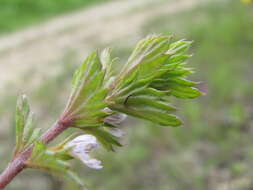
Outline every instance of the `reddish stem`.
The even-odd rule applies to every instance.
[[[26,150],[17,155],[17,157],[11,162],[9,164],[5,170],[4,170],[0,176],[0,190],[2,190],[12,181],[15,176],[19,174],[22,170],[26,168],[26,163],[29,158],[30,158],[32,151],[33,148],[30,148]],[[68,126],[67,123],[57,122],[54,126],[50,128],[42,135],[41,140],[43,142],[47,144],[48,143],[51,141],[61,133],[65,130],[66,130]]]

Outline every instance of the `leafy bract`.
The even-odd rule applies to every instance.
[[[110,103],[106,99],[109,92],[109,87],[113,81],[112,72],[112,64],[116,61],[111,58],[109,49],[105,49],[100,55],[96,52],[91,53],[81,66],[77,70],[73,76],[72,91],[67,107],[64,114],[66,118],[70,118],[71,122],[71,126],[85,130],[86,132],[94,135],[105,148],[109,150],[113,150],[113,145],[119,145],[116,140],[114,136],[102,129],[103,126],[108,126],[108,124],[104,122],[105,118],[115,113],[106,109]]]
[[[16,109],[16,146],[15,155],[25,149],[32,145],[32,144],[40,135],[40,129],[34,127],[34,115],[31,111],[30,113],[30,108],[28,102],[28,101],[25,95],[23,95],[18,99]]]
[[[74,75],[73,80],[73,84],[72,91],[65,113],[66,116],[72,120],[72,125],[75,127],[83,127],[100,126],[103,122],[103,118],[109,115],[104,109],[109,105],[105,100],[109,90],[108,88],[111,75],[111,65],[113,62],[110,57],[110,53],[108,49],[103,51],[100,58],[97,52],[91,53],[81,66],[77,70]]]
[[[116,110],[139,118],[146,119],[164,126],[178,126],[183,123],[174,115],[171,113],[175,111],[175,109],[168,101],[168,96],[173,96],[177,98],[195,98],[202,94],[200,91],[194,87],[197,83],[187,80],[186,77],[192,73],[192,69],[185,67],[187,59],[192,57],[186,53],[192,43],[188,41],[182,40],[171,43],[171,37],[157,35],[152,35],[141,41],[137,45],[120,74],[116,77],[113,91],[111,94],[109,99],[113,99],[115,103],[108,105],[112,110]]]
[[[27,162],[27,167],[32,168],[44,170],[53,174],[71,181],[77,185],[80,189],[83,189],[84,185],[84,184],[80,178],[70,169],[70,164],[67,162],[70,158],[68,153],[70,149],[63,149],[60,151],[55,151],[48,149],[47,148],[45,144],[37,140],[34,146],[32,154],[30,158]]]

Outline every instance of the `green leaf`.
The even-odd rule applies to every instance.
[[[146,88],[142,90],[132,94],[134,96],[143,95],[147,95],[154,96],[160,98],[167,96],[169,93],[169,91],[162,91],[152,88],[148,87],[150,88]]]
[[[143,108],[136,107],[132,108],[125,106],[114,105],[113,107],[112,105],[112,109],[114,109],[129,115],[143,119],[156,123],[162,126],[172,126],[177,127],[175,126],[180,126],[182,123],[178,117],[177,119],[177,116],[170,114],[164,111],[159,110],[161,109],[156,109],[149,107],[141,107]]]
[[[117,59],[112,59],[111,56],[111,52],[110,48],[107,48],[103,50],[100,56],[101,63],[103,67],[103,70],[105,70],[104,85],[107,87],[109,87],[113,81],[112,79],[113,71],[113,67],[116,62]]]
[[[92,135],[96,137],[97,139],[104,147],[105,148],[110,151],[114,151],[113,145],[114,146],[123,146],[118,142],[117,137],[114,136],[101,127],[99,128],[85,128],[81,129],[83,130],[87,133]]]
[[[84,89],[88,85],[92,86],[92,84],[89,84],[93,82],[93,89],[90,89],[89,92],[95,89],[97,84],[98,86],[99,81],[93,81],[96,77],[100,78],[101,77],[101,73],[102,65],[99,59],[98,54],[97,52],[92,52],[90,56],[88,56],[84,62],[77,70],[74,74],[72,81],[72,91],[70,99],[67,107],[74,109],[79,103],[89,95]]]
[[[174,111],[177,109],[171,105],[170,104],[165,102],[165,101],[154,99],[154,97],[145,95],[141,95],[143,96],[132,96],[127,99],[127,102],[125,102],[125,106],[128,107],[143,108],[145,109],[146,108],[152,107],[160,110],[169,111]]]
[[[25,95],[23,95],[18,99],[16,109],[16,146],[15,155],[29,146],[40,136],[40,129],[35,129],[34,126],[34,115],[31,111],[30,113],[30,108],[28,102],[28,101]]]
[[[175,77],[180,76],[178,77],[186,76],[190,74],[194,73],[193,69],[189,68],[184,68],[180,67],[175,70],[167,71],[169,72],[165,73],[166,79],[168,75],[170,77]]]
[[[191,81],[181,78],[170,78],[172,79],[168,79],[168,82],[183,86],[191,87],[196,85],[199,83]]]
[[[66,159],[64,158],[68,157],[68,149],[67,149],[60,151],[53,151],[53,149],[47,149],[46,145],[44,143],[37,141],[34,146],[31,158],[27,161],[27,167],[32,168],[44,170],[52,174],[69,180],[73,182],[79,187],[84,187],[84,185],[81,179],[72,171],[71,171],[69,163],[65,161]]]
[[[73,79],[73,87],[70,99],[64,113],[65,117],[71,118],[72,124],[75,127],[100,126],[103,122],[103,118],[109,115],[103,111],[109,104],[105,100],[109,92],[108,86],[109,86],[108,79],[109,81],[112,73],[112,67],[113,61],[110,56],[110,52],[108,48],[102,52],[101,57],[97,52],[93,52],[84,62],[80,68],[75,72]]]
[[[23,95],[18,99],[16,109],[16,150],[19,151],[23,146],[23,135],[25,124],[28,118],[30,111],[30,110],[27,99],[25,95]]]
[[[146,87],[147,89],[147,84],[150,80],[151,79],[148,79],[144,80],[140,80],[137,82],[133,83],[130,85],[124,88],[117,92],[117,96],[119,97],[118,100],[126,99],[126,98],[135,93],[137,93],[144,90]]]
[[[34,146],[31,158],[31,160],[34,160],[38,158],[42,155],[43,155],[46,149],[46,148],[45,144],[39,141],[36,141]]]
[[[121,74],[120,72],[119,77],[122,79],[119,81],[124,82],[124,79],[128,78],[132,78],[132,75],[136,75],[134,71],[138,69],[138,78],[141,79],[149,78],[151,76],[157,71],[168,58],[169,57],[165,55],[165,53],[169,47],[170,43],[170,37],[153,35],[154,36],[149,36],[145,39],[139,42],[123,68]]]
[[[179,98],[195,98],[201,95],[202,94],[198,89],[191,87],[187,87],[175,86],[171,86],[172,91],[171,92],[172,95]]]
[[[78,89],[78,94],[77,94],[74,102],[73,103],[71,108],[75,111],[79,109],[81,109],[86,105],[90,98],[94,97],[99,89],[100,88],[101,88],[103,82],[104,74],[103,72],[100,72],[92,76],[86,81],[83,83],[82,88]]]
[[[190,47],[190,46],[192,43],[191,41],[179,40],[179,41],[172,43],[169,48],[167,52],[165,53],[168,55],[173,55],[178,54],[180,55],[186,52]]]
[[[182,63],[186,61],[187,60],[193,56],[189,55],[176,55],[178,54],[171,56],[169,60],[170,63],[178,63],[176,64],[181,63]]]
[[[33,142],[37,140],[38,140],[39,136],[40,138],[41,133],[41,129],[39,128],[34,128],[36,129],[31,128],[32,132],[29,132],[31,133],[25,135],[25,138],[26,146],[32,145]]]

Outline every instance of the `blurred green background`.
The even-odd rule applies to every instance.
[[[173,34],[175,39],[183,38],[194,41],[191,51],[194,55],[188,64],[197,71],[192,77],[200,82],[199,87],[206,94],[197,100],[190,100],[174,102],[180,108],[179,112],[184,121],[184,126],[177,128],[168,128],[160,127],[150,123],[130,118],[121,126],[126,134],[121,141],[125,146],[114,153],[98,150],[96,157],[103,161],[104,168],[100,171],[94,171],[83,166],[77,161],[73,163],[90,189],[99,190],[192,190],[253,190],[253,88],[252,84],[253,60],[253,6],[249,4],[244,4],[238,0],[204,1],[195,0],[196,4],[182,10],[179,8],[189,4],[189,1],[171,1],[160,0],[154,4],[144,0],[138,7],[132,7],[120,17],[113,18],[115,23],[124,17],[123,21],[132,21],[124,23],[128,30],[129,38],[120,34],[120,28],[103,26],[108,33],[118,32],[115,39],[107,35],[110,40],[102,40],[103,30],[99,39],[91,35],[92,47],[101,49],[109,44],[114,48],[113,54],[121,58],[120,64],[124,64],[134,45],[138,40],[151,33]],[[84,59],[89,50],[81,56],[66,46],[60,58],[53,61],[43,67],[47,74],[52,68],[58,68],[53,74],[47,75],[40,74],[41,70],[30,68],[17,78],[1,87],[0,122],[0,156],[2,160],[0,164],[1,170],[5,167],[11,156],[11,151],[14,144],[14,113],[16,97],[21,93],[26,93],[30,98],[30,102],[36,113],[38,126],[46,128],[52,124],[63,108],[69,92],[71,77],[80,60]],[[69,0],[59,1],[42,0],[38,1],[24,0],[0,0],[0,31],[2,35],[0,42],[6,38],[10,32],[14,35],[27,27],[36,27],[40,24],[65,14],[77,11],[85,11],[101,6],[106,6],[107,2],[100,0],[93,1]],[[7,190],[16,190],[34,189],[39,190],[62,190],[73,189],[71,185],[40,171],[27,170],[16,178]],[[0,52],[0,59],[7,60],[6,56],[12,56],[17,50],[13,49]],[[164,11],[170,4],[176,7],[179,11]],[[148,18],[139,25],[134,22],[151,14]],[[16,64],[17,69],[22,69],[25,59]],[[1,61],[2,68],[8,68],[8,64]],[[109,1],[110,5],[120,3],[115,1]],[[152,16],[153,8],[159,13]],[[102,23],[88,23],[92,25],[99,25]],[[41,80],[33,85],[39,76]],[[0,70],[0,75],[4,74],[4,70]],[[131,1],[123,1],[127,5]]]
[[[106,0],[95,0],[89,1],[91,0],[35,0],[37,1],[29,0],[1,0],[0,5],[0,33],[5,33],[12,32],[16,30],[39,22],[44,21],[58,15],[64,14],[68,12],[88,6],[96,4],[100,2],[106,2]]]

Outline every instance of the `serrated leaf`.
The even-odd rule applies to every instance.
[[[136,81],[138,77],[139,71],[138,73],[138,69],[134,70],[136,71],[133,71],[131,75],[124,80],[122,82],[117,88],[120,89],[122,89],[132,84],[134,84],[134,81]]]
[[[83,101],[83,105],[78,108],[77,109],[74,113],[77,115],[80,114],[87,112],[93,112],[91,111],[101,110],[107,106],[107,104],[104,100],[109,92],[108,89],[100,89],[102,90],[98,90],[94,96],[92,96]]]
[[[113,65],[115,64],[116,60],[117,59],[112,59],[111,56],[111,49],[109,48],[107,48],[103,50],[100,56],[101,63],[103,67],[103,70],[105,70],[104,85],[107,87],[109,87],[113,81],[112,79],[111,81],[111,78],[113,74]]]
[[[178,54],[171,56],[169,60],[169,63],[178,63],[176,64],[181,63],[182,63],[186,61],[187,60],[193,56],[189,55],[176,55]]]
[[[169,50],[165,53],[168,55],[182,54],[186,52],[189,48],[192,43],[191,41],[180,40],[176,42],[175,42],[170,45]]]
[[[16,109],[16,151],[18,151],[24,146],[23,143],[23,136],[25,125],[27,121],[30,111],[29,105],[27,99],[25,95],[23,95],[18,99]]]
[[[156,123],[163,126],[172,126],[177,127],[175,126],[180,126],[182,123],[177,116],[170,114],[167,113],[158,109],[146,108],[130,108],[125,106],[121,106],[117,105],[118,106],[112,106],[112,109],[114,109],[129,115],[143,119]]]
[[[100,72],[96,74],[92,76],[91,76],[89,80],[84,82],[82,88],[80,88],[78,94],[73,103],[71,109],[74,111],[81,109],[86,105],[88,100],[93,97],[96,96],[97,91],[100,89],[103,82],[104,73],[102,72]]]
[[[25,95],[22,95],[18,100],[16,110],[16,146],[15,155],[17,154],[32,144],[39,136],[40,135],[39,130],[40,129],[34,128],[34,114],[30,112],[30,108],[28,102],[28,101]]]
[[[169,111],[174,111],[177,109],[168,103],[164,101],[156,99],[155,99],[151,96],[143,95],[141,96],[132,96],[127,99],[127,102],[125,102],[125,106],[127,107],[142,108],[146,109],[144,108],[152,107],[160,110]]]
[[[201,95],[202,94],[198,89],[191,87],[186,87],[176,86],[172,86],[171,89],[172,89],[171,94],[176,97],[181,98],[195,98]]]
[[[140,91],[145,90],[143,89],[147,88],[148,84],[151,79],[145,79],[141,80],[137,81],[139,82],[133,83],[130,85],[122,89],[118,92],[117,93],[118,98],[119,96],[118,100],[126,99],[129,96]]]
[[[145,88],[136,92],[132,93],[131,97],[138,96],[150,96],[150,98],[158,98],[156,99],[160,100],[164,98],[169,95],[170,91],[164,91],[158,90],[154,88],[148,87],[149,88]]]
[[[194,71],[190,68],[182,68],[182,67],[175,70],[169,71],[167,71],[169,72],[165,74],[165,77],[168,78],[168,76],[174,77],[181,76],[179,77],[186,76],[193,73]]]
[[[26,121],[23,133],[23,139],[21,139],[25,142],[27,142],[32,134],[33,134],[34,128],[34,114],[33,113],[29,114],[29,115]]]
[[[170,78],[172,79],[168,79],[168,82],[183,86],[192,87],[198,84],[197,82],[192,82],[194,81],[187,80],[183,78]]]
[[[99,59],[97,52],[93,52],[88,56],[84,62],[77,70],[74,74],[72,81],[72,91],[70,99],[67,106],[70,109],[74,109],[76,105],[80,102],[80,99],[85,98],[86,98],[87,94],[85,90],[82,88],[85,88],[88,84],[91,86],[90,82],[94,82],[92,79],[96,78],[99,73],[101,74],[102,65]],[[96,85],[97,83],[93,84]]]
[[[73,79],[73,93],[72,93],[68,104],[65,110],[64,115],[66,117],[71,118],[72,124],[75,127],[100,126],[103,122],[103,118],[107,116],[107,113],[103,111],[109,104],[105,100],[109,91],[108,86],[109,84],[104,80],[110,80],[112,70],[111,65],[114,63],[110,56],[110,51],[107,49],[102,52],[100,58],[97,52],[92,53],[84,62],[82,66],[75,72]]]
[[[145,39],[141,41],[137,44],[135,49],[134,49],[125,66],[123,67],[122,72],[120,75],[121,78],[131,78],[131,75],[135,75],[134,71],[137,70],[139,71],[138,76],[139,79],[143,79],[148,78],[152,75],[152,73],[156,72],[161,66],[168,58],[169,57],[165,55],[165,53],[169,47],[169,45],[170,37],[153,35],[154,36],[149,36]]]

